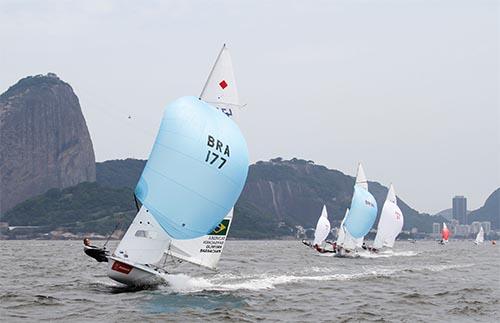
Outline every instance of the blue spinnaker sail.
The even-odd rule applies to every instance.
[[[208,234],[216,227],[235,204],[242,190],[246,180],[249,162],[246,142],[236,123],[212,106],[195,97],[181,97],[166,107],[158,134],[151,153],[135,190],[136,196],[151,213],[166,232],[175,239],[192,239]]]
[[[344,223],[344,226],[350,234],[353,237],[357,239],[366,235],[372,227],[376,219],[377,213],[377,204],[373,196],[366,189],[359,186],[360,185],[355,185],[354,190],[354,195],[351,204],[350,210]]]

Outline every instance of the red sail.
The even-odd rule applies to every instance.
[[[448,228],[446,227],[444,227],[442,231],[442,239],[444,240],[448,240],[450,234]]]

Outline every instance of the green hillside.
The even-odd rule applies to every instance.
[[[326,203],[332,226],[338,226],[352,197],[354,178],[336,170],[332,170],[312,162],[298,159],[284,160],[278,158],[265,162],[258,162],[250,167],[248,178],[245,187],[235,208],[235,214],[230,236],[234,238],[275,238],[292,234],[297,226],[308,228],[314,227],[323,205]],[[97,163],[97,183],[83,183],[73,187],[61,190],[53,189],[42,195],[24,202],[5,214],[3,221],[7,221],[11,225],[43,225],[53,228],[62,227],[72,232],[85,232],[108,233],[114,228],[117,221],[122,221],[124,226],[128,225],[136,212],[133,197],[133,189],[145,164],[142,160],[127,159]],[[415,227],[422,232],[432,232],[432,222],[442,222],[441,218],[420,214],[399,199],[398,203],[405,216],[405,231]],[[370,190],[377,200],[380,212],[387,193],[387,188],[375,182],[369,182]]]

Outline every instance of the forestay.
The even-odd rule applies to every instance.
[[[161,227],[174,239],[193,239],[206,235],[214,229],[229,212],[236,202],[243,188],[247,174],[249,161],[246,143],[237,125],[210,105],[195,97],[183,97],[171,103],[165,110],[159,131],[151,153],[135,191],[137,197],[149,211]]]
[[[229,52],[225,44],[224,45],[219,54],[211,71],[200,96],[201,99],[213,105],[229,116],[232,116],[234,112],[234,108],[239,108],[241,107],[231,59]]]
[[[316,227],[314,240],[313,245],[321,245],[327,237],[330,232],[331,225],[328,219],[328,216],[326,207],[324,204],[320,218],[318,220]]]
[[[394,246],[395,240],[398,235],[401,231],[403,226],[403,215],[400,209],[396,203],[396,197],[393,185],[391,184],[388,192],[387,197],[382,209],[377,229],[377,234],[373,246],[375,249],[379,249],[383,247],[383,246],[391,248]]]

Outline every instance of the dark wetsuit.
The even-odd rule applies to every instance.
[[[108,262],[108,251],[104,249],[93,246],[84,246],[84,252],[89,256],[95,259],[96,261],[101,262]]]

